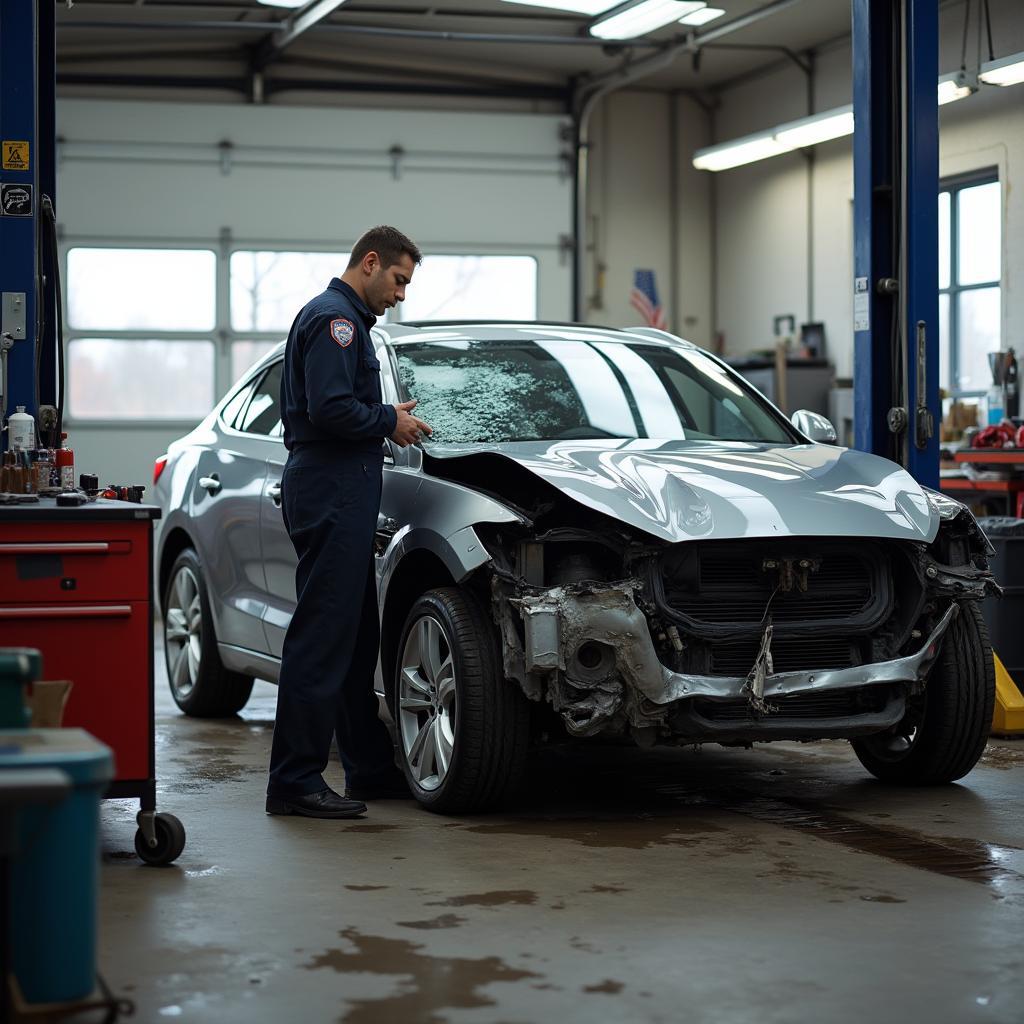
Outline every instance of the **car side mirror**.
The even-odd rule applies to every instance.
[[[796,428],[813,442],[825,444],[835,444],[837,440],[837,433],[835,427],[825,416],[806,409],[802,409],[792,413],[791,422]]]

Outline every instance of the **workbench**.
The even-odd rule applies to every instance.
[[[940,490],[966,502],[994,496],[1004,499],[1006,503],[1006,514],[1024,518],[1024,449],[976,449],[972,448],[954,452],[954,460],[958,465],[969,464],[984,468],[1000,468],[1009,469],[1009,477],[1002,479],[974,479],[967,477],[943,477],[940,481]]]
[[[176,858],[185,842],[180,823],[170,815],[157,815],[154,727],[153,521],[162,514],[157,506],[101,499],[76,507],[58,507],[54,498],[41,498],[38,503],[0,506],[0,646],[38,648],[43,656],[43,679],[72,681],[63,724],[84,729],[114,751],[115,773],[106,797],[140,799],[139,832],[135,849],[145,861],[162,864]]]

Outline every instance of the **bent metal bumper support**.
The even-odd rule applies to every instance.
[[[566,657],[588,640],[608,645],[615,653],[616,666],[623,680],[654,704],[663,706],[694,697],[716,700],[744,699],[747,678],[693,675],[676,672],[663,665],[659,659],[645,617],[633,598],[636,583],[630,582],[590,589],[559,587],[537,596],[525,596],[513,602],[520,607],[526,627],[525,663],[528,672],[545,672],[565,668]],[[939,651],[940,641],[959,609],[952,603],[921,647],[913,654],[889,661],[846,668],[777,673],[765,677],[763,694],[766,700],[874,685],[903,683],[911,684],[921,679]]]

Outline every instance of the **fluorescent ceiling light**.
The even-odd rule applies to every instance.
[[[607,39],[627,39],[646,34],[678,20],[684,16],[706,6],[705,2],[682,2],[682,0],[641,0],[641,2],[615,13],[591,26],[590,33],[597,37]]]
[[[506,2],[565,11],[591,16],[596,16],[621,4],[622,0],[504,0]]]
[[[842,107],[787,123],[774,130],[773,135],[774,139],[788,150],[809,146],[850,135],[854,132],[854,116],[852,106]]]
[[[941,76],[938,82],[938,105],[944,105],[967,97],[977,90],[977,84],[963,70]]]
[[[979,79],[987,84],[999,86],[1007,86],[1024,83],[1024,52],[982,64]]]
[[[309,2],[309,0],[259,0],[260,3],[269,6],[284,8],[298,8],[303,6]]]
[[[693,165],[697,169],[720,171],[852,134],[854,130],[854,117],[852,105],[847,105],[784,124],[773,129],[699,150],[694,154]],[[1024,83],[1024,52],[984,64],[979,79],[992,85],[1009,85]],[[937,101],[940,106],[964,98],[977,90],[977,80],[962,70],[939,77],[937,88]]]
[[[730,142],[698,150],[694,155],[693,166],[698,169],[713,171],[719,171],[743,165],[790,151],[792,147],[788,147],[779,142],[769,133],[760,133]]]
[[[704,7],[679,19],[680,24],[692,26],[701,26],[720,17],[726,13],[724,9],[712,7]]]

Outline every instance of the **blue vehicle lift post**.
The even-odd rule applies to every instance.
[[[0,7],[0,165],[0,292],[2,296],[0,343],[6,348],[7,378],[3,396],[4,420],[21,404],[38,419],[39,405],[57,405],[58,382],[56,345],[57,319],[53,233],[55,229],[55,212],[44,221],[44,196],[53,211],[55,204],[55,5],[24,0],[4,0]]]
[[[938,487],[939,360],[938,289],[938,125],[937,102],[938,58],[938,6],[935,0],[853,0],[854,146],[855,218],[854,325],[855,336],[854,385],[856,447],[900,462],[923,486]]]

